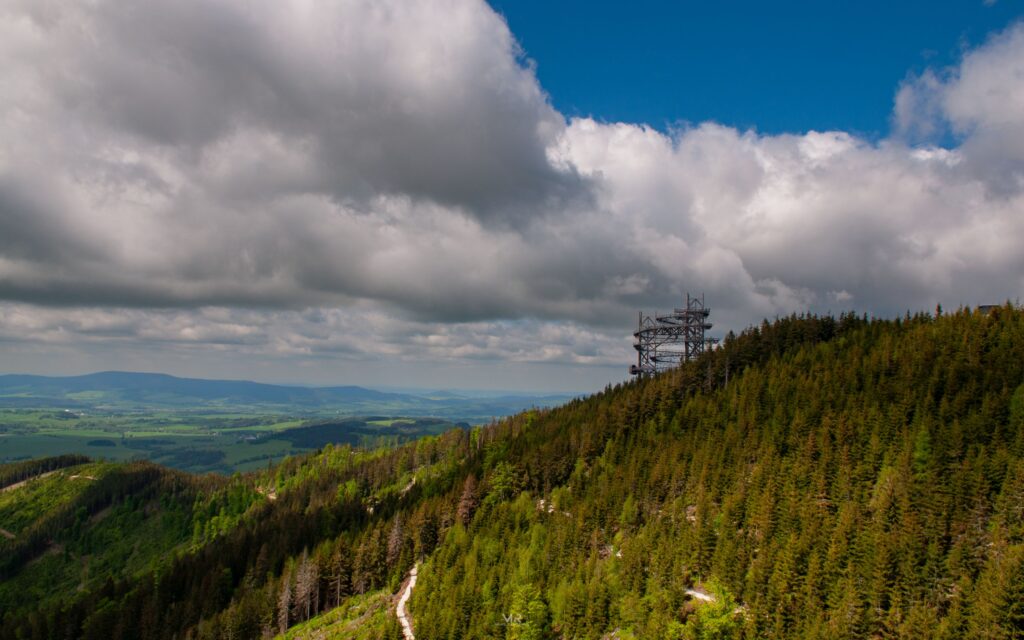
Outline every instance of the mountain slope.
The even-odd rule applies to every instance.
[[[410,606],[418,638],[861,638],[1011,638],[1024,626],[1024,312],[1006,306],[990,314],[968,313],[873,322],[857,318],[788,318],[750,330],[675,372],[615,387],[557,409],[527,412],[486,428],[454,431],[391,450],[363,454],[335,447],[238,481],[268,497],[148,574],[78,594],[64,593],[64,608],[22,609],[7,616],[0,637],[239,638],[280,631],[340,606],[320,629],[381,593],[396,593],[412,564],[422,559]],[[394,618],[367,617],[376,637],[394,637]],[[710,593],[716,602],[704,603],[693,594]]]
[[[0,610],[13,613],[26,607],[47,606],[80,589],[100,588],[108,579],[129,579],[138,572],[148,571],[170,551],[186,545],[193,536],[194,525],[207,525],[210,516],[196,509],[196,497],[205,493],[214,496],[232,483],[213,475],[202,479],[147,463],[120,464],[84,462],[70,456],[50,459],[55,464],[39,465],[40,474],[4,488],[0,494],[0,525],[7,534],[0,542]]]

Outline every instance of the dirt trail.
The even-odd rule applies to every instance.
[[[415,640],[411,621],[406,611],[406,605],[411,596],[412,591],[416,584],[419,564],[418,562],[409,572],[409,579],[396,607],[396,615],[401,625],[403,634],[405,640]]]

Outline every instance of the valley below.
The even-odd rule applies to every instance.
[[[330,442],[364,448],[392,447],[422,436],[484,423],[530,408],[551,406],[567,401],[571,395],[429,392],[420,395],[378,391],[355,386],[326,388],[290,387],[247,382],[190,379],[154,374],[111,372],[64,378],[0,374],[0,463],[61,454],[80,454],[112,461],[148,460],[191,472],[231,473],[258,469],[280,461],[287,456],[308,453]]]

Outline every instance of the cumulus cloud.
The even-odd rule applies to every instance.
[[[993,195],[1011,197],[1018,195],[1024,185],[1024,118],[1021,114],[1024,96],[1024,23],[1018,23],[991,39],[983,46],[966,54],[958,66],[938,72],[930,70],[906,82],[897,95],[895,115],[901,131],[930,136],[950,130],[960,141],[958,150],[963,161],[961,172],[982,182]]]
[[[341,382],[398,386],[524,388],[536,391],[579,391],[604,385],[609,369],[621,370],[623,342],[620,336],[595,334],[590,328],[573,323],[534,321],[489,321],[446,323],[414,321],[365,307],[270,311],[220,307],[193,309],[124,309],[40,307],[21,303],[0,304],[0,346],[5,366],[23,370],[74,372],[109,369],[156,370],[200,377],[239,377],[335,384]]]
[[[0,301],[0,337],[7,349],[73,349],[76,344],[144,350],[147,345],[195,355],[205,348],[296,363],[308,359],[551,363],[595,368],[630,359],[628,335],[636,309],[667,309],[689,290],[706,292],[723,331],[789,311],[858,309],[880,314],[1019,298],[1024,289],[1024,153],[1024,26],[1013,26],[966,55],[958,65],[908,78],[895,94],[892,138],[872,142],[838,130],[770,136],[709,123],[664,132],[640,125],[565,118],[553,108],[504,21],[481,0],[360,0],[288,1],[167,0],[75,3],[20,0],[0,8]]]

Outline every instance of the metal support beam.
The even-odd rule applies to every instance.
[[[682,363],[695,359],[718,340],[705,337],[705,331],[711,329],[712,324],[707,321],[710,311],[705,305],[703,294],[700,298],[687,295],[685,308],[677,308],[671,313],[666,315],[644,316],[641,311],[638,320],[638,328],[634,334],[634,347],[637,352],[637,363],[630,366],[630,374],[640,376],[647,376],[678,366]]]

